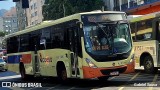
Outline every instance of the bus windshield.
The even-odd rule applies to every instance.
[[[93,23],[87,24],[89,25],[84,25],[83,30],[84,28],[85,45],[87,52],[88,52],[94,55],[107,55],[118,54],[127,53],[130,49],[131,51],[131,38],[130,34],[129,25],[126,23],[118,23],[117,21],[113,22],[113,21],[111,22]]]

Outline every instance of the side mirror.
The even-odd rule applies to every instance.
[[[77,21],[76,24],[77,25],[80,27],[84,26],[83,25],[83,22],[79,21]]]

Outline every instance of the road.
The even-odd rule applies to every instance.
[[[14,73],[9,71],[5,72],[0,72],[0,84],[2,87],[2,82],[6,82],[27,83],[40,83],[42,86],[42,88],[38,87],[24,87],[20,88],[18,87],[14,87],[0,88],[0,90],[2,89],[9,90],[13,89],[18,90],[78,90],[91,90],[89,89],[98,90],[134,90],[160,90],[160,70],[158,73],[154,74],[147,74],[140,70],[136,70],[136,72],[135,73],[127,74],[122,74],[119,76],[109,78],[108,81],[102,82],[96,79],[89,80],[71,79],[66,83],[63,84],[59,83],[58,82],[56,78],[35,78],[31,80],[22,81],[20,78],[20,75],[18,75]]]

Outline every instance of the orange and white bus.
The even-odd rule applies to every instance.
[[[20,73],[23,79],[27,78],[29,76],[48,76],[57,77],[62,81],[68,78],[78,78],[82,79],[97,78],[100,80],[106,80],[112,76],[116,76],[126,71],[128,65],[133,62],[134,55],[134,51],[132,48],[132,40],[130,31],[130,27],[126,19],[126,15],[124,12],[108,11],[101,12],[95,11],[97,12],[90,12],[80,13],[65,17],[57,20],[51,21],[46,21],[40,24],[26,29],[6,36],[7,42],[8,69],[15,72]]]
[[[133,45],[135,49],[135,69],[143,69],[147,72],[145,73],[153,73],[157,72],[158,68],[160,68],[160,49],[159,51],[160,42],[159,44],[160,38],[160,12],[155,12],[157,13],[153,13],[144,15],[130,19],[131,31],[134,43],[133,44]]]

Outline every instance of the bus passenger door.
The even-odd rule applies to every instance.
[[[34,47],[33,45],[34,49],[34,62],[35,74],[38,74],[39,72],[39,63],[37,51],[38,51],[38,42],[39,44],[38,39],[39,41],[38,36],[34,36],[33,37],[32,36],[33,42]]]
[[[69,48],[71,52],[70,54],[71,56],[71,61],[72,75],[77,77],[77,74],[79,74],[78,71],[79,73],[78,68],[78,48],[77,50],[78,47],[77,46],[78,42],[77,44],[78,40],[77,41],[78,35],[77,37],[78,33],[78,29],[76,27],[72,27],[68,29],[69,43]]]
[[[158,47],[158,57],[157,64],[159,68],[160,66],[160,20],[156,20],[155,25],[156,25],[155,28],[156,38],[159,44],[157,47]]]

